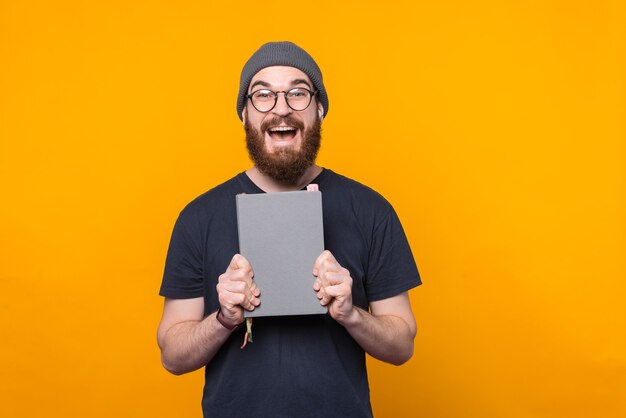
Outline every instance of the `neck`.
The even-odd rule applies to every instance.
[[[290,184],[277,181],[263,173],[255,166],[246,171],[246,173],[253,183],[262,190],[269,193],[272,192],[299,191],[306,186],[322,172],[322,168],[316,165],[313,165],[308,168],[296,184]]]

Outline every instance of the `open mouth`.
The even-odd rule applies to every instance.
[[[297,128],[289,126],[277,126],[270,128],[266,132],[271,136],[272,140],[279,141],[285,141],[292,140],[295,136],[297,132]]]

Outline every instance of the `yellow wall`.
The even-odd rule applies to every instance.
[[[398,368],[370,361],[373,408],[379,417],[625,417],[626,413],[626,12],[621,1],[510,1],[346,2],[322,0],[309,3],[184,1],[0,1],[0,371],[0,415],[4,417],[200,417],[201,373],[175,378],[161,369],[155,334],[163,301],[157,296],[170,232],[179,210],[193,197],[248,167],[241,126],[234,110],[239,70],[249,55],[264,41],[290,39],[309,50],[322,67],[331,102],[319,163],[375,187],[394,204],[405,226],[425,283],[411,294],[419,329],[414,359]]]

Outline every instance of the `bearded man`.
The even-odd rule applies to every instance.
[[[321,140],[321,122],[328,112],[328,98],[319,67],[307,52],[291,42],[273,42],[264,45],[252,55],[242,70],[236,110],[245,127],[247,147],[253,167],[203,194],[187,205],[180,214],[171,238],[160,295],[166,298],[158,333],[163,366],[176,375],[205,367],[205,383],[202,404],[204,417],[372,417],[365,354],[399,366],[412,356],[416,327],[407,291],[422,283],[400,222],[391,205],[372,189],[315,164]],[[235,195],[302,190],[314,182],[323,193],[324,250],[311,267],[315,280],[310,289],[328,309],[327,315],[316,315],[255,318],[255,343],[240,349],[245,331],[243,310],[252,311],[262,302],[263,294],[254,281],[254,266],[239,253]]]

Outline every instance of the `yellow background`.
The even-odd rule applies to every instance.
[[[122,1],[0,1],[0,409],[2,417],[199,417],[203,372],[174,378],[161,368],[155,335],[162,305],[158,292],[170,233],[177,214],[188,201],[249,166],[235,104],[239,73],[245,60],[264,41],[289,39],[308,49],[323,69],[330,102],[319,163],[374,187],[392,202],[402,219],[425,284],[410,293],[419,327],[414,358],[401,368],[369,361],[373,408],[378,417],[625,417],[626,409],[626,12],[621,1],[504,1],[352,2],[328,1],[304,2]]]

